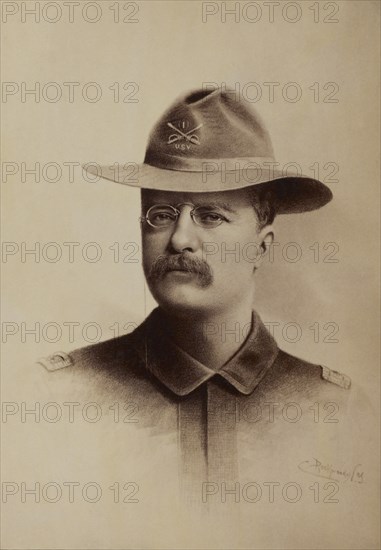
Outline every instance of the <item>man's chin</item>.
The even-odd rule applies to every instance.
[[[193,314],[202,315],[202,313],[211,309],[212,305],[209,300],[206,300],[206,289],[195,282],[180,285],[177,281],[175,286],[160,283],[160,288],[155,284],[156,288],[151,288],[151,292],[154,298],[161,308],[169,313],[179,316],[188,316]]]

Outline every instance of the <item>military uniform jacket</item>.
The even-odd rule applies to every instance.
[[[255,478],[270,479],[274,478],[291,479],[305,475],[322,473],[321,465],[341,457],[339,431],[347,419],[347,405],[351,382],[348,377],[324,366],[311,364],[281,350],[254,311],[252,329],[243,346],[217,373],[194,359],[171,341],[161,321],[160,310],[156,309],[133,333],[73,351],[68,355],[60,352],[40,361],[47,371],[50,387],[54,390],[63,385],[72,402],[93,403],[94,415],[97,409],[129,427],[129,438],[133,434],[151,441],[152,446],[161,441],[167,458],[173,465],[173,472],[185,492],[201,496],[204,484],[244,483]],[[130,446],[129,457],[134,456]]]
[[[377,517],[377,505],[370,513],[369,502],[377,503],[375,465],[370,463],[369,415],[358,407],[356,384],[352,384],[348,377],[324,366],[311,364],[282,351],[254,311],[251,332],[235,355],[216,373],[180,349],[170,338],[162,321],[160,310],[156,308],[133,333],[66,353],[58,353],[42,360],[28,372],[33,379],[33,391],[42,408],[40,423],[18,424],[19,448],[25,447],[25,455],[18,453],[13,458],[14,466],[27,480],[56,481],[61,487],[68,482],[78,482],[78,492],[90,482],[97,483],[102,490],[102,499],[94,505],[80,502],[71,504],[63,512],[73,524],[90,525],[95,529],[86,546],[111,548],[152,547],[152,540],[165,547],[184,547],[217,548],[313,548],[374,547],[373,540],[364,538],[364,533],[371,532]],[[52,505],[47,504],[44,513],[59,518]],[[309,538],[316,530],[318,541]],[[136,533],[136,539],[130,539],[130,532]],[[10,416],[9,428],[15,429]]]

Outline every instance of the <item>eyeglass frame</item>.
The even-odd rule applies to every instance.
[[[170,227],[176,224],[178,220],[182,210],[177,209],[181,206],[189,206],[193,207],[190,213],[193,223],[205,229],[206,227],[201,224],[196,220],[195,215],[195,211],[200,208],[205,208],[205,206],[196,206],[192,203],[183,202],[185,203],[180,203],[175,206],[170,205],[166,204],[155,204],[150,207],[147,211],[145,216],[141,216],[139,219],[140,223],[146,222],[155,229],[166,228]],[[149,218],[149,213],[152,209],[160,206],[169,208],[175,212],[176,218],[173,223],[167,225],[159,226],[153,225]],[[217,224],[209,227],[214,229],[223,223],[224,219],[222,218]]]

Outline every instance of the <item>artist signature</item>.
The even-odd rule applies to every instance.
[[[341,469],[333,467],[331,463],[324,463],[314,458],[299,463],[298,468],[302,471],[311,474],[317,477],[338,481],[350,482],[360,484],[364,484],[364,473],[361,468],[362,464],[357,464],[352,468],[348,470],[346,469]]]

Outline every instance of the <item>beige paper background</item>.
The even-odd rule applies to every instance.
[[[35,164],[96,161],[101,164],[142,160],[147,136],[155,120],[179,93],[201,86],[203,82],[260,83],[265,95],[255,106],[267,122],[279,163],[298,162],[308,175],[312,164],[338,163],[340,181],[331,185],[335,200],[319,212],[276,219],[276,241],[299,243],[304,256],[294,264],[277,257],[277,262],[264,264],[257,276],[256,307],[264,321],[300,324],[303,337],[293,344],[274,332],[280,347],[307,360],[344,372],[361,386],[376,410],[378,406],[379,270],[379,2],[339,1],[339,23],[313,22],[312,2],[299,2],[303,17],[293,25],[278,15],[271,24],[265,15],[255,24],[244,20],[222,23],[219,14],[202,23],[202,3],[186,1],[140,1],[137,24],[114,23],[109,1],[102,1],[102,19],[93,25],[78,17],[70,24],[64,16],[57,23],[22,21],[19,13],[2,23],[2,80],[8,82],[60,82],[98,82],[104,94],[99,103],[86,103],[77,91],[73,104],[64,99],[56,103],[21,101],[19,93],[2,103],[2,162]],[[64,258],[56,263],[21,261],[18,254],[2,263],[3,285],[2,322],[31,325],[56,322],[98,323],[102,329],[101,340],[113,337],[110,325],[140,322],[155,305],[145,290],[140,260],[136,263],[113,262],[110,244],[132,242],[139,244],[139,191],[105,181],[86,182],[77,166],[74,181],[69,183],[66,171],[58,183],[11,177],[3,185],[3,241],[19,243],[60,243]],[[114,548],[185,547],[192,544],[192,529],[176,526],[177,537],[171,536],[170,509],[167,527],[153,526],[142,534],[143,511],[124,532],[109,510],[110,522],[103,521],[98,535],[89,536],[89,528],[76,526],[76,534],[59,532],[60,521],[65,522],[65,509],[33,509],[4,506],[3,548]],[[30,373],[34,359],[61,349],[65,351],[88,344],[79,331],[73,343],[64,327],[59,342],[36,341],[29,335],[23,343],[20,331],[4,343],[2,360],[3,400],[18,401],[33,378]],[[23,451],[20,438],[5,437],[3,479],[22,479],[24,471],[14,456]],[[68,262],[63,242],[100,243],[103,258],[98,263],[86,263],[77,251],[74,263]],[[109,88],[114,83],[137,82],[137,103],[114,103]],[[332,82],[339,84],[338,103],[314,102],[310,85]],[[337,263],[314,262],[310,246],[318,241],[320,247],[332,241],[338,245]],[[311,324],[337,323],[339,343],[314,342]],[[350,544],[339,525],[319,547],[361,547],[361,537]],[[291,104],[283,99],[278,89],[287,82],[298,82],[304,92],[300,101]],[[35,514],[46,514],[51,522],[51,531],[35,529]],[[280,82],[273,104],[266,100],[264,82]],[[368,526],[367,545],[377,546],[377,527],[374,521]],[[205,541],[205,547],[226,547],[216,534],[216,541]],[[271,549],[273,543],[263,535],[260,544]],[[248,535],[240,547],[252,547]],[[35,459],[44,452],[35,444]],[[293,548],[292,535],[283,546]],[[318,2],[324,16],[327,2]],[[60,435],[52,430],[52,442]],[[25,535],[17,531],[18,522]]]

